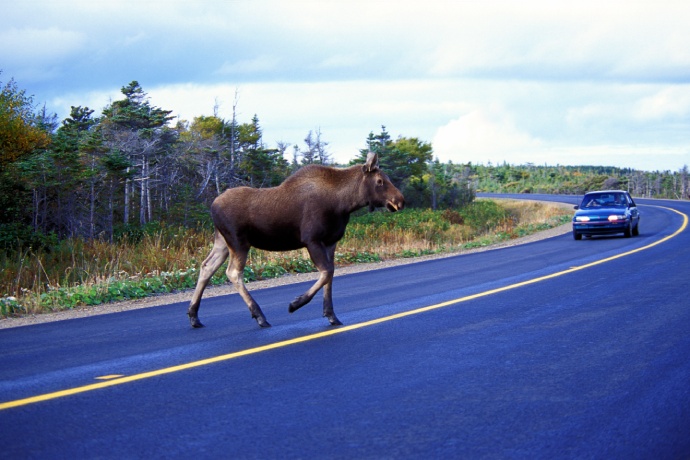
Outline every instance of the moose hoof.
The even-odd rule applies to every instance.
[[[289,313],[293,313],[303,306],[304,304],[305,303],[301,302],[301,297],[298,297],[289,304],[289,308],[288,309]]]
[[[265,318],[261,317],[257,317],[255,318],[259,326],[263,328],[267,328],[271,327],[271,325]]]
[[[332,326],[339,326],[344,324],[334,315],[327,317],[329,321]]]
[[[303,306],[310,302],[312,298],[305,294],[297,297],[290,303],[288,310],[291,313],[295,312]]]
[[[195,328],[200,328],[204,327],[204,326],[197,317],[191,317],[190,315],[190,322],[192,327]]]

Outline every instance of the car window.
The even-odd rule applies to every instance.
[[[596,208],[601,207],[607,205],[607,202],[610,201],[611,196],[600,194],[592,194],[584,196],[583,202],[581,207],[586,208]]]
[[[580,207],[583,208],[592,208],[601,207],[601,202],[599,198],[599,195],[586,195],[584,198]]]
[[[613,193],[591,194],[585,195],[580,207],[588,209],[602,207],[628,207],[628,199],[624,193]]]

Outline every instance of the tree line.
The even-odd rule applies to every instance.
[[[687,164],[677,171],[643,171],[627,168],[596,166],[540,166],[529,163],[524,165],[510,165],[505,163],[500,165],[477,165],[471,166],[470,180],[477,191],[502,193],[535,193],[581,195],[591,190],[612,189],[621,189],[629,191],[635,197],[651,198],[690,199],[690,176]]]
[[[175,120],[167,110],[152,105],[137,80],[121,88],[122,98],[107,105],[98,117],[89,107],[72,107],[70,115],[60,122],[44,108],[37,110],[31,98],[11,80],[2,89],[0,100],[0,160],[2,184],[0,188],[0,245],[16,247],[16,240],[30,240],[39,236],[101,238],[111,240],[133,232],[152,223],[167,222],[189,226],[208,221],[208,208],[213,199],[227,188],[239,186],[268,187],[277,185],[298,168],[309,163],[332,165],[333,161],[320,129],[309,131],[302,146],[279,141],[275,147],[266,145],[258,116],[242,123],[236,118],[237,96],[234,101],[231,119],[223,119],[217,115],[196,117],[191,121]],[[432,145],[412,137],[393,140],[383,126],[380,134],[371,133],[351,164],[362,161],[370,149],[379,153],[381,163],[399,189],[409,190],[413,206],[451,207],[473,199],[473,194],[448,167],[432,161]]]
[[[148,225],[165,222],[191,226],[208,222],[208,208],[213,199],[227,188],[239,186],[266,187],[277,185],[298,168],[309,163],[332,165],[333,161],[320,129],[308,131],[302,146],[280,141],[274,146],[266,145],[258,116],[245,123],[237,119],[237,96],[234,101],[230,120],[219,117],[215,109],[213,116],[197,116],[192,121],[174,120],[171,110],[153,106],[137,80],[121,88],[122,98],[108,104],[97,117],[89,107],[72,107],[70,115],[60,122],[44,107],[37,107],[31,98],[11,80],[0,88],[0,248],[17,247],[17,240],[28,242],[49,238],[102,238],[111,240],[135,233]],[[437,209],[459,208],[472,201],[476,191],[579,194],[598,188],[625,188],[635,196],[669,198],[688,198],[688,166],[676,172],[646,172],[629,169],[579,166],[483,165],[443,163],[434,158],[432,145],[417,138],[400,137],[393,140],[383,125],[379,133],[370,132],[349,165],[363,162],[369,150],[378,153],[382,167],[405,196],[408,206]]]

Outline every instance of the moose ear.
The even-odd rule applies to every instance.
[[[371,172],[375,171],[379,169],[378,159],[378,155],[375,153],[371,151],[369,151],[367,157],[366,162],[362,169],[363,169],[364,172]]]

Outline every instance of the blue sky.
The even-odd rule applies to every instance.
[[[5,3],[0,20],[0,82],[15,78],[19,86],[64,119],[71,105],[87,106],[99,113],[108,102],[121,98],[120,88],[133,80],[139,81],[154,105],[170,110],[183,119],[212,114],[216,103],[220,117],[230,118],[236,93],[239,120],[246,123],[257,113],[269,147],[280,141],[301,145],[308,131],[319,129],[334,159],[345,162],[354,157],[371,131],[378,133],[384,124],[392,136],[416,137],[433,144],[435,154],[441,161],[516,164],[607,165],[652,170],[677,170],[690,162],[690,2],[684,1],[414,1],[304,1],[300,0],[174,1],[51,1],[27,0]]]

